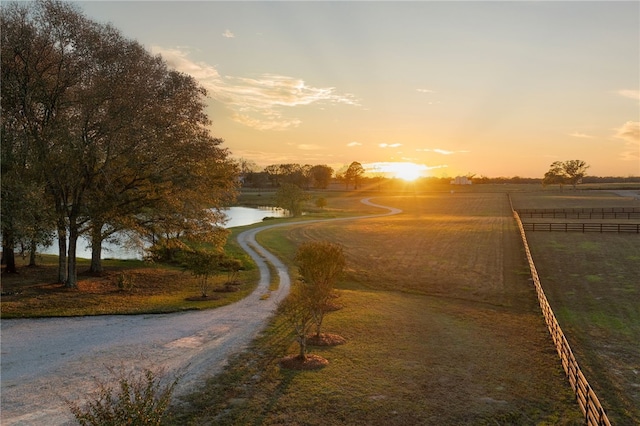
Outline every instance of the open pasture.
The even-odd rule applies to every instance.
[[[348,272],[340,284],[338,302],[344,308],[327,316],[325,330],[348,338],[345,346],[311,349],[331,361],[322,371],[294,372],[278,369],[278,358],[295,350],[287,330],[277,318],[250,351],[231,363],[228,371],[214,380],[192,400],[194,410],[181,413],[181,421],[197,425],[214,419],[221,424],[358,424],[381,425],[421,424],[455,425],[498,424],[581,424],[581,415],[545,327],[530,281],[521,243],[504,193],[442,193],[418,195],[373,197],[372,202],[404,209],[400,215],[340,222],[305,224],[265,231],[259,235],[259,242],[289,260],[297,245],[311,239],[324,239],[343,244],[348,261]]]
[[[640,236],[636,234],[560,232],[528,232],[527,237],[534,261],[547,297],[582,369],[614,424],[640,424]],[[512,194],[514,208],[640,207],[640,200],[604,191],[571,191],[566,193],[544,194]]]

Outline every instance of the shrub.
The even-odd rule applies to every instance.
[[[136,375],[132,373],[127,374],[123,372],[117,373],[117,387],[112,383],[98,382],[97,394],[94,399],[81,406],[74,402],[66,401],[77,422],[82,426],[160,425],[165,415],[174,389],[178,382],[178,377],[167,383],[163,384],[164,380],[151,370],[145,369],[143,374]]]

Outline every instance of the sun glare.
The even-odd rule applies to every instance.
[[[397,169],[395,172],[395,177],[402,179],[406,181],[411,181],[415,180],[421,176],[421,171],[419,166],[415,164],[411,163],[403,163],[398,165]]]
[[[380,172],[389,177],[401,179],[407,181],[413,181],[423,176],[423,172],[428,169],[425,165],[421,165],[409,162],[388,162],[384,163],[375,163],[370,165],[373,172]]]

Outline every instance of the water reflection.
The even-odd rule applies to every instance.
[[[229,228],[249,225],[263,221],[266,217],[284,217],[288,216],[288,212],[284,209],[268,207],[248,208],[250,207],[231,207],[224,210],[228,220],[224,227]],[[118,244],[104,242],[102,249],[102,259],[112,258],[113,259],[141,259],[145,253],[138,249],[128,249]],[[77,255],[78,258],[91,258],[91,249],[86,239],[82,238],[78,240]],[[40,250],[40,253],[58,255],[57,240],[55,240],[53,245]]]

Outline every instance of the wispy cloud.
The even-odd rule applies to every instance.
[[[402,146],[402,144],[400,143],[395,143],[391,144],[385,143],[381,143],[377,145],[381,148],[396,148]]]
[[[427,148],[423,148],[425,149],[416,149],[416,151],[421,152],[434,152],[443,155],[451,155],[459,153],[467,153],[471,151],[466,150],[461,150],[453,151],[442,149],[437,148],[433,149]]]
[[[640,90],[635,90],[623,89],[625,90],[621,90],[617,91],[618,94],[624,97],[630,98],[635,100],[640,101]]]
[[[435,91],[428,89],[419,88],[415,90],[418,92],[423,93],[435,93]]]
[[[354,95],[338,93],[334,87],[319,88],[308,85],[303,79],[273,74],[264,74],[254,77],[222,76],[215,67],[204,62],[195,62],[188,57],[188,52],[183,50],[152,47],[153,52],[161,54],[170,66],[195,78],[206,88],[212,98],[222,103],[232,111],[232,118],[236,121],[250,127],[262,130],[283,130],[300,125],[301,120],[286,114],[288,108],[316,104],[337,104],[360,105]]]
[[[226,29],[222,34],[223,37],[228,38],[235,38],[235,34],[231,31],[228,29]]]
[[[578,132],[574,132],[568,135],[577,138],[592,139],[595,137],[590,135]]]
[[[614,137],[626,141],[626,149],[620,153],[620,159],[627,161],[640,161],[640,122],[628,121],[615,131]]]
[[[355,141],[353,141],[349,143],[345,146],[351,147],[360,146],[362,146],[362,143]]]
[[[614,137],[625,140],[627,142],[636,144],[640,143],[640,122],[629,121],[625,123],[619,128],[617,128]]]

